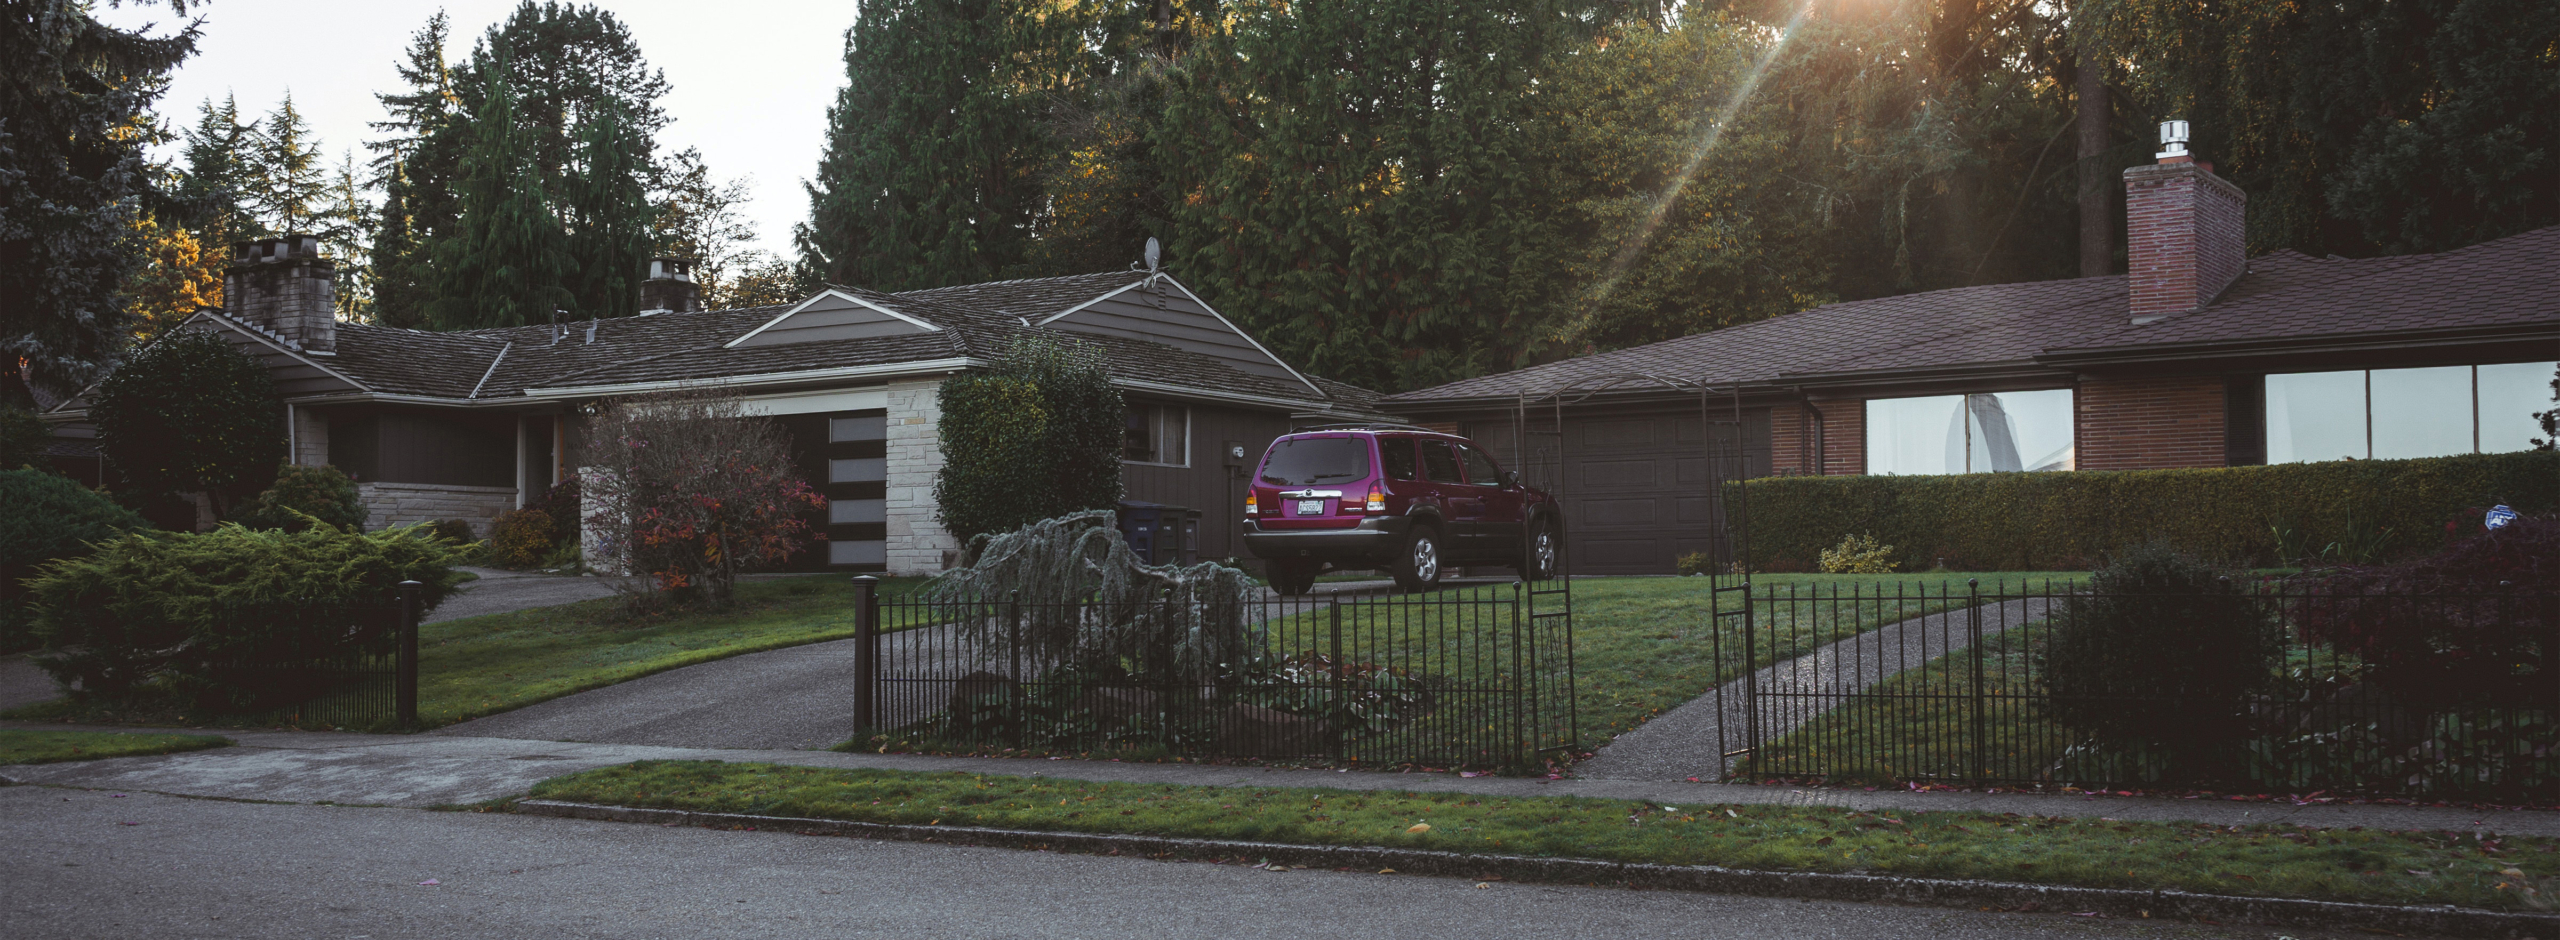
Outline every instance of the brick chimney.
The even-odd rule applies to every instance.
[[[660,256],[651,260],[648,278],[641,284],[639,306],[641,315],[668,313],[697,312],[701,309],[698,286],[690,273],[691,260]]]
[[[2140,325],[2197,308],[2213,299],[2245,270],[2245,193],[2214,174],[2210,163],[2197,163],[2187,149],[2188,121],[2168,121],[2160,125],[2163,145],[2156,164],[2129,168],[2123,173],[2127,192],[2128,272],[2131,297],[2131,322]]]
[[[224,300],[230,317],[255,325],[309,353],[335,354],[334,262],[321,257],[316,235],[292,234],[236,244],[226,275]]]

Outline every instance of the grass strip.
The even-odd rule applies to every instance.
[[[49,763],[180,752],[229,746],[233,743],[229,738],[213,735],[129,733],[109,732],[0,729],[0,765]]]
[[[424,728],[456,723],[687,666],[750,653],[853,637],[853,586],[849,578],[816,576],[741,582],[731,605],[719,609],[682,608],[635,615],[626,600],[615,597],[424,624],[420,629],[419,720]],[[26,719],[203,726],[249,726],[263,721],[161,708],[128,708],[69,699],[16,709],[5,716]],[[902,596],[922,584],[922,578],[882,578],[883,596]]]
[[[812,768],[750,763],[646,761],[561,776],[535,785],[531,798],[619,806],[890,823],[1396,848],[1780,871],[1840,872],[2398,904],[2452,904],[2492,910],[2540,909],[2560,883],[2560,840],[2440,833],[2221,826],[1945,812],[1892,814],[1823,808],[1655,804],[1577,797],[1487,797],[1467,794],[1115,783],[969,774]]]

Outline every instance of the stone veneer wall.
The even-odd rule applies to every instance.
[[[932,484],[943,462],[938,439],[938,381],[888,385],[886,461],[886,567],[892,575],[926,575],[942,571],[956,555],[960,544],[938,523]]]
[[[470,523],[476,536],[487,538],[496,515],[514,507],[517,492],[513,488],[367,482],[358,484],[360,497],[368,512],[367,527],[374,529],[425,521],[460,519]]]
[[[308,407],[293,408],[293,431],[292,440],[295,452],[288,457],[291,464],[302,466],[323,466],[329,464],[329,426],[325,416]]]

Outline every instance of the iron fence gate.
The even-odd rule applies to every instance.
[[[1569,590],[1562,582],[1459,587],[1430,593],[1386,596],[1284,596],[1262,591],[1235,611],[1159,598],[1139,610],[1093,598],[1073,603],[1032,603],[1013,598],[882,598],[873,581],[858,578],[855,723],[882,745],[1035,753],[1142,752],[1208,757],[1319,760],[1375,766],[1518,767],[1575,743]]]
[[[214,638],[192,656],[198,664],[183,671],[194,677],[191,691],[196,708],[215,714],[295,726],[359,729],[411,728],[416,724],[419,582],[403,582],[391,599],[288,599],[216,604],[212,613],[217,622],[205,635]]]
[[[1972,582],[1769,590],[1740,584],[1713,642],[1742,647],[1732,660],[1719,647],[1716,701],[1728,775],[1735,778],[1821,778],[1841,782],[2130,787],[2165,786],[2547,798],[2560,792],[2560,595],[2370,593],[2270,580],[2214,595],[2095,595],[2076,583],[1988,584]],[[2184,668],[2180,650],[2142,649],[2082,625],[2098,601],[2136,601],[2168,616],[2217,614],[2267,632],[2262,660],[2237,669]],[[2170,664],[2145,675],[2102,668],[2109,662]]]

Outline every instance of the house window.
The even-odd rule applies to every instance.
[[[2282,463],[2371,458],[2390,459],[2528,450],[2539,428],[2532,414],[2552,407],[2550,389],[2555,363],[2533,363],[2279,374],[2265,376],[2267,462]]]
[[[2048,390],[1870,400],[1866,402],[1866,433],[1868,473],[1882,475],[1953,474],[1975,472],[2039,472],[2075,468],[2074,399],[2071,389]]]
[[[885,480],[885,458],[828,459],[828,483],[876,482]]]
[[[1189,412],[1182,406],[1132,403],[1126,407],[1124,423],[1124,461],[1171,466],[1188,466]]]

